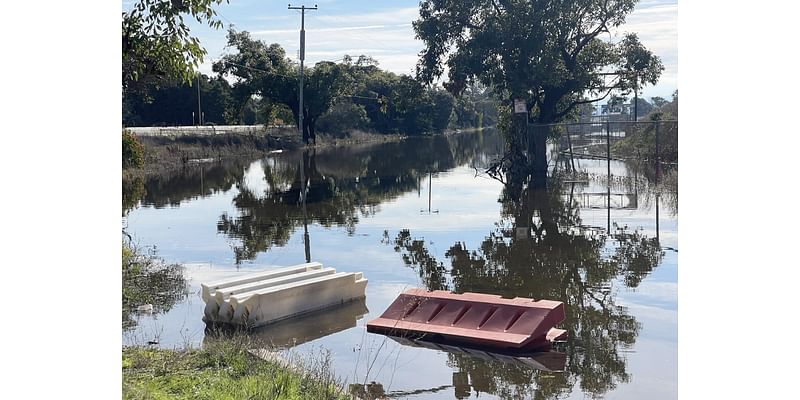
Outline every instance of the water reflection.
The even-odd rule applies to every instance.
[[[139,176],[133,177],[124,176],[122,181],[123,215],[135,207],[140,203],[144,205],[151,205],[157,208],[168,206],[179,206],[182,201],[209,196],[215,193],[227,191],[243,181],[245,167],[250,164],[247,160],[237,159],[219,162],[195,165],[187,165],[177,169],[161,171],[144,178]]]
[[[564,300],[570,341],[558,350],[566,355],[561,373],[458,353],[403,347],[397,374],[386,373],[393,360],[390,352],[384,372],[365,373],[354,350],[364,339],[363,329],[347,329],[358,321],[358,312],[322,324],[334,327],[337,333],[314,327],[315,317],[303,325],[263,334],[278,346],[305,343],[300,352],[316,344],[334,349],[338,371],[347,374],[356,366],[354,393],[392,398],[419,397],[543,398],[612,396],[612,389],[629,380],[628,393],[645,389],[670,390],[674,381],[669,352],[674,349],[674,310],[669,307],[669,317],[654,317],[638,306],[660,310],[674,305],[675,256],[669,253],[661,268],[662,252],[658,239],[671,243],[675,238],[677,207],[677,168],[657,170],[645,164],[613,162],[613,178],[608,181],[606,160],[574,160],[578,171],[556,172],[548,181],[548,190],[533,190],[524,182],[510,182],[501,193],[499,184],[472,178],[471,166],[483,172],[495,155],[503,154],[503,141],[497,134],[486,132],[344,148],[320,148],[306,152],[281,153],[251,162],[207,164],[123,185],[125,204],[153,204],[133,212],[131,233],[158,245],[171,262],[209,257],[221,273],[230,268],[231,242],[237,262],[247,262],[276,247],[287,246],[287,257],[298,263],[304,255],[298,241],[309,224],[308,257],[365,271],[374,283],[369,307],[379,314],[405,286]],[[180,332],[187,319],[200,321],[203,308],[190,298],[156,321],[140,319],[137,334],[167,326],[167,333]],[[172,338],[162,337],[162,346],[179,345],[183,339],[174,333]],[[376,249],[375,232],[385,231],[385,247]],[[358,250],[364,258],[347,263],[347,257]],[[613,218],[643,229],[615,226]],[[664,356],[664,365],[641,365]],[[183,227],[179,235],[165,233],[169,227]],[[318,238],[319,227],[336,227]],[[217,192],[213,199],[190,201]],[[202,336],[204,326],[189,326]],[[306,209],[303,213],[301,193],[306,193]],[[652,343],[664,344],[654,352]],[[638,355],[627,354],[634,345]],[[401,353],[395,342],[388,344]]]
[[[367,307],[365,298],[360,298],[346,303],[342,305],[317,311],[265,326],[247,331],[248,336],[257,343],[262,343],[273,349],[286,349],[330,335],[356,326],[358,320],[362,319],[369,311]],[[207,326],[205,333],[205,339],[230,335],[237,333],[236,329],[217,326]]]
[[[188,292],[188,285],[183,273],[183,267],[177,264],[167,264],[157,257],[154,249],[148,249],[138,248],[129,241],[123,243],[122,254],[122,327],[124,332],[136,327],[140,316],[146,314],[159,314],[168,312],[173,306],[187,298]]]
[[[584,226],[580,215],[580,201],[574,196],[566,197],[564,180],[557,175],[550,178],[548,189],[536,189],[517,183],[508,184],[501,195],[503,207],[501,218],[476,249],[470,249],[463,243],[455,242],[444,255],[449,259],[448,265],[432,256],[423,239],[415,239],[409,230],[400,230],[393,242],[395,250],[401,254],[405,263],[417,271],[424,286],[431,290],[450,290],[457,293],[475,292],[564,301],[566,308],[566,319],[561,326],[571,334],[565,350],[568,355],[564,373],[555,375],[514,365],[506,365],[459,354],[448,354],[448,364],[469,378],[472,389],[497,395],[503,398],[531,397],[538,398],[555,398],[578,385],[584,393],[599,397],[629,379],[623,352],[634,344],[641,326],[626,308],[617,304],[612,284],[619,279],[626,287],[635,288],[657,266],[664,254],[657,239],[648,237],[641,231],[613,225],[611,229]]]
[[[218,222],[218,231],[238,240],[233,249],[236,263],[251,260],[274,246],[284,246],[297,228],[311,224],[342,227],[352,236],[360,219],[374,215],[379,209],[380,204],[419,189],[420,180],[433,172],[448,170],[467,163],[481,164],[488,158],[487,154],[502,152],[501,138],[492,132],[475,132],[457,135],[417,138],[380,145],[314,149],[279,155],[262,160],[265,188],[261,191],[241,184],[233,202],[237,210],[237,215],[222,214]]]

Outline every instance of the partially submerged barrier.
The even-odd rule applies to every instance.
[[[421,289],[409,289],[399,295],[381,316],[367,324],[367,331],[401,337],[416,336],[432,342],[463,344],[472,347],[530,351],[549,349],[552,342],[566,339],[568,332],[554,327],[565,319],[563,302],[522,298],[507,299],[497,295],[473,293],[455,294],[445,291],[428,291]]]
[[[239,325],[250,327],[257,327],[314,311],[337,305],[356,299],[365,297],[366,280],[361,273],[336,272],[334,268],[324,267],[319,263],[307,263],[294,266],[274,269],[201,285],[202,289],[202,297],[206,304],[204,315],[205,322]]]
[[[359,298],[345,303],[340,306],[333,307],[307,313],[263,326],[258,328],[248,330],[247,335],[253,342],[268,345],[271,350],[289,348],[327,336],[357,326],[358,321],[362,319],[369,311],[367,307],[365,298]],[[205,332],[205,339],[230,336],[240,333],[240,327],[224,324],[220,325],[214,324],[207,324]]]

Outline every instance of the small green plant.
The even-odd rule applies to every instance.
[[[140,168],[144,165],[144,147],[133,134],[126,130],[123,130],[122,137],[122,164],[123,168],[133,167]]]

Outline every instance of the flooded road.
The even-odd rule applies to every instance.
[[[123,182],[124,229],[141,246],[154,246],[165,262],[185,264],[188,294],[173,297],[154,314],[130,312],[122,336],[123,344],[140,344],[156,340],[163,347],[200,346],[204,339],[203,302],[199,295],[199,283],[272,267],[299,264],[308,258],[341,271],[362,272],[369,281],[365,301],[284,322],[253,333],[300,354],[329,350],[334,370],[352,387],[392,398],[585,398],[589,397],[668,399],[677,398],[677,170],[665,171],[657,179],[652,167],[612,160],[610,181],[605,160],[575,160],[579,174],[566,174],[560,161],[544,191],[506,185],[482,173],[492,160],[503,154],[503,139],[493,130],[446,136],[412,138],[399,142],[274,154],[259,160],[189,166],[186,170],[147,181]],[[546,371],[523,363],[411,345],[366,332],[365,323],[381,314],[401,291],[415,287],[564,301],[568,318],[559,326],[569,331],[570,340],[558,350],[564,354],[563,371]],[[309,184],[305,211],[299,203],[301,165]]]

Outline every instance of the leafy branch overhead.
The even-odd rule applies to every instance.
[[[644,47],[635,34],[626,34],[620,42],[611,41],[611,32],[623,24],[636,5],[636,0],[534,0],[530,1],[492,0],[462,2],[454,0],[423,0],[420,4],[420,19],[413,24],[417,37],[425,43],[417,67],[417,77],[428,84],[443,75],[446,67],[449,80],[445,85],[453,93],[459,93],[476,80],[505,94],[507,99],[524,98],[536,122],[547,123],[560,121],[581,104],[602,100],[615,88],[625,92],[657,81],[663,69],[660,59]]]
[[[206,54],[206,50],[201,46],[199,39],[191,35],[184,19],[185,16],[216,29],[222,27],[222,22],[216,18],[216,12],[213,7],[229,0],[140,0],[128,11],[122,13],[122,83],[124,90],[142,81],[157,84],[162,81],[177,80],[189,81],[195,76],[197,68]]]

